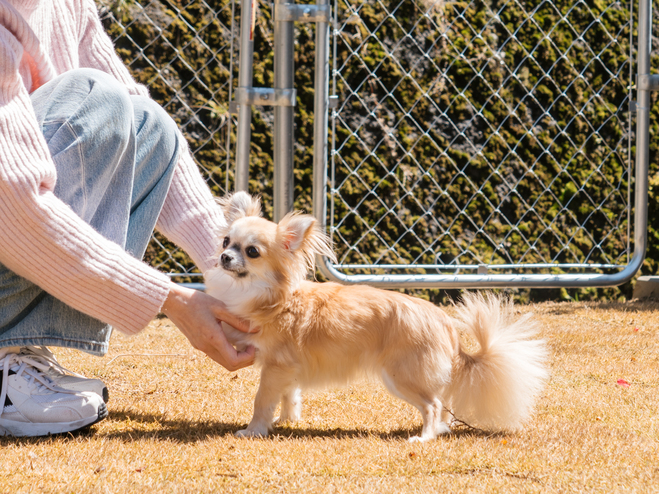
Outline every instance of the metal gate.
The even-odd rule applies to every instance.
[[[620,284],[630,279],[641,265],[646,246],[649,85],[643,81],[649,72],[650,2],[641,2],[638,31],[638,102],[632,101],[633,6],[616,2],[393,2],[355,2],[346,0],[335,33],[334,85],[341,101],[333,116],[329,209],[328,224],[341,255],[339,266],[323,260],[323,273],[335,280],[400,288],[515,287],[582,287]],[[632,121],[637,120],[637,157],[632,228]],[[366,55],[378,51],[383,55],[376,60]],[[401,33],[383,41],[384,33]]]

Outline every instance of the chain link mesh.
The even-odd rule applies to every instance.
[[[620,267],[629,257],[631,119],[630,115],[631,27],[630,5],[614,1],[480,1],[462,2],[410,0],[394,1],[340,0],[335,33],[334,84],[341,103],[334,115],[329,223],[343,268],[417,267],[426,270],[495,268]]]

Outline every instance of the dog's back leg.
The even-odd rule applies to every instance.
[[[391,393],[416,407],[421,413],[423,421],[422,431],[420,436],[416,436],[409,438],[410,442],[423,442],[431,440],[442,434],[450,433],[451,430],[447,423],[442,420],[445,415],[442,404],[435,390],[431,389],[424,389],[424,386],[418,381],[412,380],[407,377],[397,373],[383,369],[382,374],[383,381],[386,387]]]
[[[425,442],[436,438],[438,435],[450,433],[451,430],[447,423],[442,421],[442,404],[438,398],[436,398],[430,402],[425,402],[422,404],[414,404],[421,412],[423,420],[423,427],[420,435],[412,437],[408,440],[411,442]]]

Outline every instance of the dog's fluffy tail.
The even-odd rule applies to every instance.
[[[466,293],[462,304],[458,306],[457,324],[462,326],[474,336],[480,346],[479,350],[470,355],[461,348],[454,363],[449,391],[449,407],[456,418],[470,425],[491,430],[512,430],[520,428],[531,415],[536,400],[549,376],[546,368],[547,350],[544,340],[534,339],[536,328],[529,315],[514,320],[512,301],[489,294],[485,295]]]

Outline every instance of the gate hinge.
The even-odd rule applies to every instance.
[[[655,74],[649,75],[651,74],[644,74],[638,76],[638,90],[649,91],[655,91],[659,90],[659,75]]]

